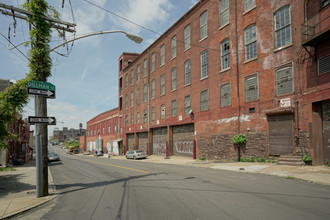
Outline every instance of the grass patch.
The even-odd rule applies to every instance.
[[[0,167],[0,172],[5,171],[15,171],[17,170],[13,167]]]

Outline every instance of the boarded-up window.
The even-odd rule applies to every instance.
[[[176,67],[174,67],[171,72],[172,72],[172,79],[171,90],[176,90],[177,86],[177,79],[176,81],[177,76]]]
[[[165,117],[165,104],[161,105],[161,119],[164,119]]]
[[[185,114],[189,114],[189,112],[191,109],[191,96],[189,95],[187,96],[185,96],[184,101],[184,110]]]
[[[155,121],[156,116],[155,107],[152,107],[151,110],[151,121]]]
[[[128,86],[128,81],[129,81],[128,77],[128,73],[126,73],[125,78],[125,88],[129,87]]]
[[[144,113],[143,118],[144,123],[148,122],[147,121],[147,118],[148,114],[147,113],[147,109],[144,109],[144,111],[143,115]]]
[[[137,67],[137,81],[141,80],[140,79],[140,64],[138,64]]]
[[[276,72],[276,94],[277,96],[287,94],[293,93],[294,89],[293,80],[292,67],[285,67],[287,68],[283,68],[277,71]]]
[[[164,95],[165,93],[165,74],[162,74],[161,76],[160,87],[161,85],[160,90],[160,95]]]
[[[253,75],[248,77],[245,79],[244,90],[245,102],[248,102],[258,100],[259,96],[258,81],[258,76],[257,74],[253,74]]]
[[[319,59],[318,60],[318,71],[319,75],[324,74],[330,72],[330,55],[328,55]]]
[[[125,115],[125,124],[127,127],[128,123],[128,115]]]
[[[137,93],[136,98],[137,100],[136,99],[137,105],[140,105],[140,88],[137,88]]]
[[[220,105],[221,107],[230,106],[231,104],[231,85],[230,83],[226,83],[222,85],[221,84],[220,93]]]
[[[145,83],[143,93],[143,102],[146,102],[147,100],[147,86]]]
[[[126,94],[125,97],[125,108],[128,109],[128,94]]]
[[[175,100],[173,100],[171,104],[171,115],[172,117],[177,116],[177,101]]]
[[[209,109],[209,103],[208,90],[205,90],[201,92],[200,95],[200,111],[205,111]]]
[[[131,125],[135,124],[134,123],[134,115],[132,113],[130,117],[131,121]]]
[[[151,83],[151,99],[155,98],[155,80],[152,80]]]

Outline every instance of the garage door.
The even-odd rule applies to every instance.
[[[127,134],[128,144],[128,150],[133,150],[134,144],[134,134]]]
[[[190,124],[186,125],[174,126],[172,131],[173,133],[173,152],[175,156],[185,156],[192,157],[193,155],[193,150],[194,130],[194,124]]]
[[[165,128],[159,128],[153,129],[153,155],[158,155],[165,156],[166,152],[166,148],[167,134],[167,127],[163,127]]]
[[[146,132],[142,132],[144,133],[138,133],[139,143],[138,141],[139,145],[139,150],[142,150],[146,152],[147,153],[148,136],[148,133]]]
[[[322,108],[323,118],[322,116],[323,122],[323,150],[323,160],[327,160],[330,161],[330,100],[329,100],[322,102]]]
[[[269,139],[269,154],[272,155],[292,155],[293,153],[293,120],[293,116],[294,115],[291,114],[287,115],[280,115],[268,116]]]

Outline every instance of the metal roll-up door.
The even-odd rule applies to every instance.
[[[166,152],[166,148],[167,134],[167,127],[163,127],[165,128],[159,128],[153,129],[153,154],[156,155],[165,156]]]
[[[330,100],[329,100],[322,102],[322,118],[323,136],[323,161],[330,161]]]
[[[175,156],[183,156],[192,157],[193,155],[193,151],[194,131],[194,124],[190,124],[186,125],[175,126],[172,128],[173,138],[173,152]]]
[[[134,134],[127,134],[128,144],[128,150],[130,150],[128,151],[133,150],[134,146]]]
[[[142,132],[144,133],[138,133],[139,143],[138,141],[139,145],[139,150],[141,150],[147,153],[148,136],[148,133],[146,132]]]

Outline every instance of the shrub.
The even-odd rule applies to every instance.
[[[200,156],[199,160],[203,161],[207,159],[205,157],[201,157]]]
[[[258,163],[265,163],[266,159],[265,161],[265,158],[258,158],[257,162],[258,160]]]
[[[255,159],[252,155],[248,160],[248,162],[255,162]]]
[[[235,144],[245,144],[246,142],[246,138],[244,134],[237,134],[239,135],[235,135],[233,138],[232,142]]]
[[[305,163],[305,164],[310,165],[312,165],[312,157],[308,155],[304,155],[302,159]]]
[[[246,158],[240,158],[240,162],[247,162],[249,160]]]

